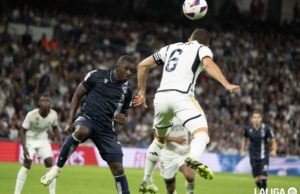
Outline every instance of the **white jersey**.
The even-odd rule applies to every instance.
[[[185,136],[187,142],[183,144],[179,144],[175,142],[166,142],[164,148],[163,146],[162,155],[165,154],[170,155],[171,153],[171,152],[176,154],[183,155],[189,153],[189,143],[188,141],[189,137],[189,133],[188,131],[176,117],[174,117],[173,121],[173,125],[169,134],[169,136],[174,137]]]
[[[40,115],[39,110],[38,108],[27,113],[25,120],[23,122],[22,126],[26,131],[26,138],[30,140],[48,140],[48,136],[47,131],[53,127],[57,127],[58,125],[58,119],[57,112],[52,109],[50,109],[50,111],[48,115],[44,118]]]
[[[177,91],[182,93],[186,93],[194,96],[195,84],[199,74],[203,71],[203,67],[202,60],[206,57],[214,58],[212,52],[208,47],[198,43],[197,41],[193,41],[188,43],[177,43],[166,46],[162,48],[156,53],[152,54],[154,59],[158,65],[164,65],[163,69],[163,73],[160,85],[157,92],[170,91]]]

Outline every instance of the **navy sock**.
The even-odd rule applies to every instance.
[[[267,179],[262,179],[261,182],[261,188],[265,190],[266,190],[267,186]]]
[[[263,188],[262,187],[261,180],[257,180],[259,181],[256,181],[256,184],[259,189]]]
[[[119,194],[130,194],[128,184],[127,179],[125,175],[120,175],[122,176],[115,176],[116,187]]]
[[[62,168],[69,157],[76,149],[78,145],[80,142],[74,139],[73,135],[70,135],[65,141],[65,142],[62,148],[61,149],[59,157],[57,162],[57,166],[61,168]]]

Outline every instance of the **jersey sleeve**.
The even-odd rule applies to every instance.
[[[122,111],[120,112],[124,112],[123,113],[127,110],[131,108],[132,104],[132,99],[133,95],[132,94],[132,90],[130,89],[128,89],[128,91],[125,97],[124,104],[122,108]]]
[[[85,92],[89,92],[93,87],[95,85],[97,76],[96,75],[97,70],[92,70],[94,71],[91,71],[87,74],[82,82],[82,84],[84,88],[87,91]]]
[[[28,113],[25,118],[22,124],[22,128],[26,129],[24,130],[29,130],[31,126],[30,117],[30,115],[32,114]]]
[[[155,60],[156,64],[159,65],[164,65],[167,53],[168,47],[170,46],[166,46],[162,48],[157,52],[152,55],[154,60]]]
[[[211,49],[206,46],[203,46],[199,48],[198,55],[201,62],[205,57],[208,57],[213,58],[213,54],[211,50]]]

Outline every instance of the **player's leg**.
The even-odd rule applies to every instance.
[[[168,179],[164,179],[166,185],[167,193],[168,194],[177,194],[176,189],[176,178],[174,177],[175,178]]]
[[[96,146],[102,158],[106,161],[109,166],[113,176],[115,180],[117,192],[120,194],[129,194],[129,188],[126,176],[124,172],[123,163],[122,165],[123,159],[123,153],[121,148],[121,144],[118,141],[117,136],[113,134],[108,131],[103,131],[97,128],[92,128],[91,133],[91,138],[94,143]]]
[[[148,147],[146,156],[144,172],[144,175],[142,183],[139,188],[140,193],[141,192],[145,192],[147,191],[152,192],[154,193],[158,191],[158,190],[157,186],[153,184],[152,175],[153,170],[155,166],[159,159],[163,145],[163,139],[156,136],[155,137],[150,146]]]
[[[106,159],[107,162],[114,177],[115,178],[116,188],[119,194],[129,194],[129,188],[126,176],[124,172],[124,168],[123,167],[122,162],[112,162],[120,159],[116,159],[118,158],[122,158],[122,155],[120,154],[108,154],[111,156],[107,156]],[[113,156],[114,155],[116,156]]]
[[[46,157],[44,160],[44,164],[48,171],[52,169],[51,168],[53,165],[53,158],[51,157]],[[54,179],[49,185],[49,194],[55,194],[56,192],[55,193],[56,187],[56,179]]]
[[[260,190],[262,190],[266,191],[267,187],[267,178],[268,162],[265,161],[267,160],[262,160],[258,159],[260,160],[251,160],[252,171],[256,185]]]
[[[50,184],[59,174],[65,163],[70,156],[76,149],[80,143],[84,141],[88,138],[90,137],[92,124],[91,121],[83,117],[79,117],[74,123],[75,131],[66,139],[62,148],[61,149],[58,159],[57,164],[51,168],[51,170],[45,175],[41,177],[41,183],[46,186]]]
[[[23,165],[18,172],[16,182],[14,194],[21,194],[22,190],[26,180],[28,173],[29,169],[30,170],[32,162],[32,157],[34,154],[34,149],[32,148],[27,147],[27,149],[29,153],[30,158],[28,159],[24,158]]]
[[[176,115],[183,124],[183,126],[187,128],[192,135],[192,140],[190,144],[190,151],[189,156],[186,161],[186,165],[191,168],[199,172],[200,176],[201,176],[207,179],[213,179],[213,172],[209,168],[198,161],[201,155],[205,149],[209,141],[207,121],[205,115],[200,106],[196,100],[187,96],[181,98],[175,106],[175,111]]]
[[[183,165],[181,165],[179,169],[183,174],[186,180],[185,179],[185,184],[186,194],[194,194],[195,182],[194,184],[195,180],[195,174],[194,170],[193,170],[185,165],[184,163]]]

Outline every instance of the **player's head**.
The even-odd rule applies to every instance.
[[[204,46],[209,46],[210,40],[210,35],[208,31],[204,29],[198,28],[194,30],[189,39],[189,40],[193,41],[195,40],[199,42],[201,44],[206,45]]]
[[[40,95],[38,104],[39,108],[43,111],[48,111],[50,108],[51,99],[49,94],[45,93],[44,93]]]
[[[135,61],[133,57],[126,55],[122,55],[118,60],[115,66],[116,73],[117,79],[118,80],[123,81],[127,81],[130,77],[132,74],[134,69],[134,65]]]
[[[256,126],[259,126],[262,122],[262,116],[261,112],[260,112],[256,110],[254,110],[251,114],[251,123]]]

